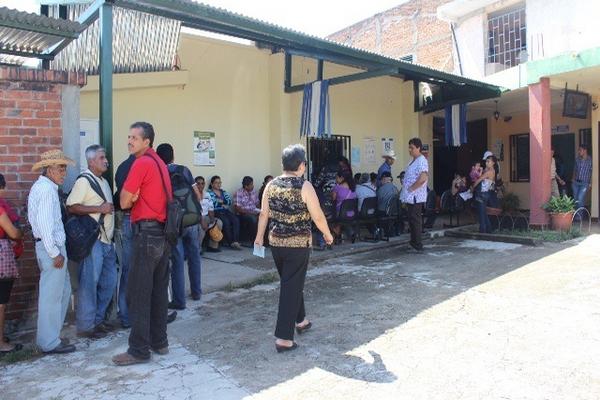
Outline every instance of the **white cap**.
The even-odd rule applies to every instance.
[[[396,160],[396,157],[395,152],[396,151],[392,150],[388,152],[387,152],[382,155],[383,158],[388,157],[393,159]]]
[[[489,157],[495,155],[490,151],[489,150],[485,152],[482,159],[485,160]]]

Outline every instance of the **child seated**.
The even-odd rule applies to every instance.
[[[481,166],[481,162],[475,162],[472,166],[469,176],[471,180],[471,183],[473,183],[482,175],[483,171],[482,167]]]

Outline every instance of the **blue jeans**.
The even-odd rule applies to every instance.
[[[60,251],[65,259],[65,262],[62,268],[55,268],[53,264],[53,259],[48,255],[42,242],[35,242],[35,248],[36,256],[40,272],[36,342],[43,352],[50,351],[60,345],[60,334],[65,318],[71,294],[71,287],[69,273],[66,265],[66,250],[64,245],[60,247]]]
[[[185,289],[185,278],[184,263],[187,258],[191,292],[193,296],[199,296],[202,294],[201,287],[201,262],[199,240],[199,225],[196,225],[185,228],[182,236],[178,241],[177,245],[173,247],[171,258],[171,277],[173,300],[178,306],[185,307],[186,302]]]
[[[577,208],[586,206],[585,205],[585,198],[589,185],[588,183],[584,183],[574,181],[572,182],[573,196],[576,202],[576,206]]]
[[[78,332],[91,331],[105,319],[106,311],[116,288],[117,278],[116,257],[114,248],[112,244],[107,244],[97,240],[92,249],[91,253],[81,263],[79,269],[79,284],[77,292],[77,302],[76,323]]]
[[[121,273],[118,294],[118,316],[122,324],[129,325],[128,308],[126,298],[129,269],[131,261],[132,243],[133,233],[129,214],[122,213],[122,221],[115,231],[115,245],[117,253],[118,262],[120,267]]]
[[[487,214],[486,208],[490,200],[490,192],[483,192],[478,194],[475,200],[477,208],[478,213],[479,227],[479,233],[491,233],[492,230],[491,223]]]

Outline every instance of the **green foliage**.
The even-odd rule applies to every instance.
[[[561,242],[573,239],[582,236],[581,232],[577,229],[573,228],[568,231],[542,230],[524,230],[518,231],[504,230],[496,232],[499,234],[520,237],[526,237],[530,238],[539,239],[546,242]]]
[[[566,213],[575,211],[575,204],[576,204],[574,199],[566,195],[560,197],[555,197],[553,196],[541,207],[545,210],[551,213]]]
[[[502,210],[505,212],[517,210],[520,208],[520,201],[519,197],[515,194],[511,192],[509,192],[504,195],[502,199]]]

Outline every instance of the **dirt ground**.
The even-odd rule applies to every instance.
[[[421,254],[399,246],[312,263],[305,289],[307,313],[314,325],[310,331],[296,339],[300,346],[296,351],[279,354],[275,351],[273,333],[277,311],[278,283],[207,294],[200,303],[183,312],[168,329],[171,353],[165,356],[154,356],[151,363],[125,368],[114,368],[109,357],[126,349],[127,332],[122,331],[98,342],[77,342],[78,351],[69,356],[52,356],[0,368],[0,399],[203,399],[230,400],[247,399],[411,399],[600,399],[600,254],[600,234],[575,241],[534,247],[482,241],[441,238],[429,242]]]

